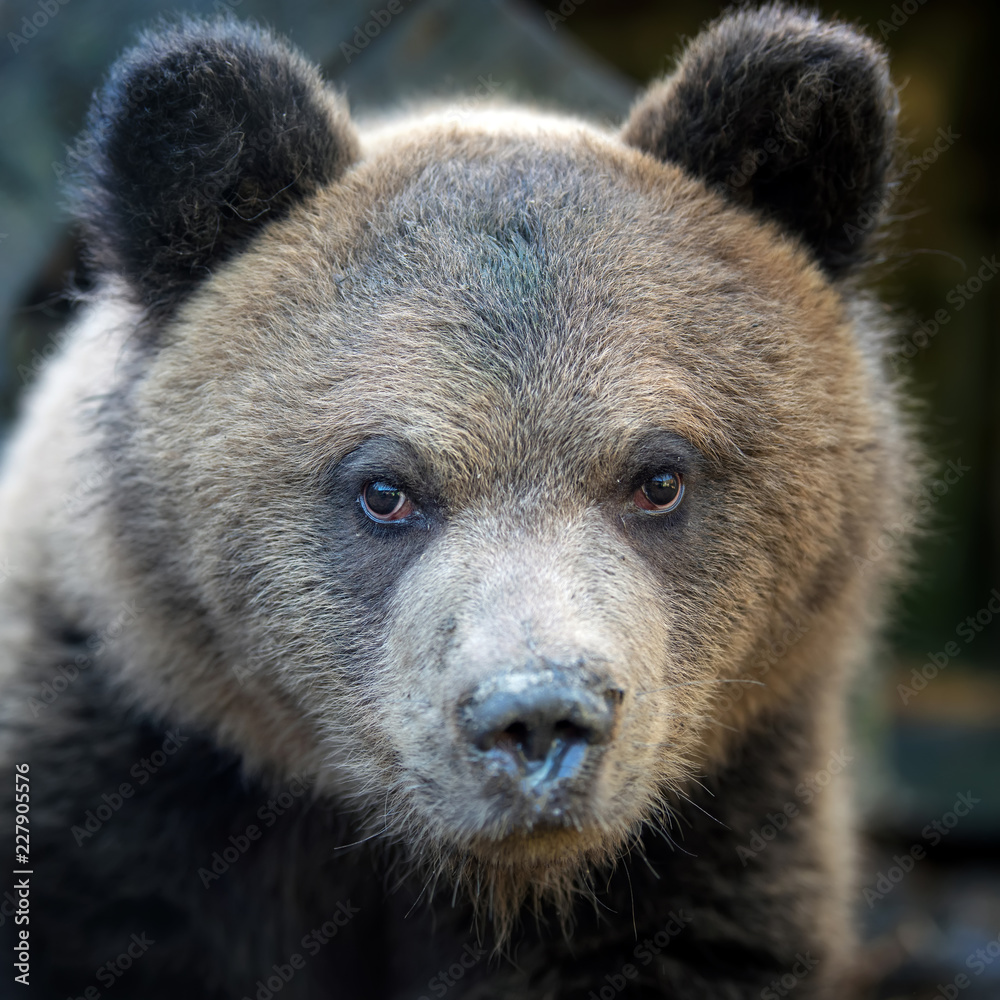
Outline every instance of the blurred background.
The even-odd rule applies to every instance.
[[[856,903],[867,943],[858,981],[871,998],[1000,998],[1000,393],[1000,199],[997,192],[997,16],[992,6],[934,0],[823,3],[820,12],[859,24],[887,47],[902,94],[903,172],[894,237],[872,280],[898,322],[900,336],[888,362],[906,382],[927,449],[937,464],[922,493],[930,530],[918,544],[913,576],[900,595],[880,660],[857,687],[853,772],[867,836]],[[346,91],[356,115],[424,97],[457,96],[470,107],[487,98],[523,99],[612,123],[620,121],[643,82],[669,70],[682,43],[722,9],[718,3],[590,0],[399,0],[390,16],[386,0],[100,0],[9,0],[0,7],[0,438],[17,410],[19,396],[54,349],[71,306],[63,291],[90,284],[72,228],[60,206],[60,178],[73,166],[70,146],[103,73],[139,27],[170,11],[225,12],[263,20],[291,38]],[[899,527],[887,524],[873,561],[899,544]]]

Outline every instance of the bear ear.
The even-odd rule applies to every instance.
[[[324,184],[336,180],[359,155],[359,144],[344,101],[325,88],[317,69],[286,44],[257,27],[227,19],[213,22],[190,20],[149,32],[117,62],[91,107],[86,131],[79,144],[80,164],[70,196],[84,227],[89,250],[99,270],[123,276],[136,300],[154,316],[165,316],[218,264],[242,246],[265,225]]]
[[[622,130],[623,141],[664,161],[675,163],[738,203],[761,211],[804,240],[830,276],[840,275],[861,259],[865,242],[880,221],[888,201],[895,147],[897,96],[889,78],[886,57],[874,42],[845,25],[821,21],[814,15],[776,4],[722,16],[691,42],[672,75],[652,85],[635,106]]]

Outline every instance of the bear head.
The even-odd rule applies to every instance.
[[[733,737],[777,705],[835,698],[861,621],[871,617],[878,575],[854,567],[892,511],[901,465],[879,366],[876,325],[855,280],[890,193],[896,105],[882,52],[851,28],[773,5],[722,17],[691,44],[674,73],[643,94],[620,132],[516,107],[406,116],[357,133],[343,101],[300,56],[262,30],[230,22],[189,22],[149,34],[116,66],[94,106],[76,204],[107,296],[123,319],[114,386],[98,407],[103,446],[119,456],[101,516],[113,545],[99,560],[113,599],[137,597],[147,610],[122,640],[121,677],[145,703],[210,730],[262,771],[306,772],[356,819],[360,835],[393,844],[423,870],[465,883],[502,926],[529,894],[565,902],[592,866],[612,860],[650,824],[670,834],[671,804],[724,760]]]

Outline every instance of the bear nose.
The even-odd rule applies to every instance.
[[[624,696],[622,691],[605,683],[586,683],[549,671],[539,677],[525,674],[506,674],[485,683],[459,702],[459,721],[466,739],[499,769],[523,779],[536,791],[576,775],[590,747],[608,742],[614,727],[617,709]]]

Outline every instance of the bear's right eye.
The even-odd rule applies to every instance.
[[[416,506],[402,490],[388,482],[382,481],[374,481],[364,486],[359,498],[363,509],[367,516],[379,523],[395,522],[407,518],[416,511]]]
[[[639,508],[650,513],[662,514],[671,512],[679,505],[684,493],[683,479],[679,474],[672,472],[662,472],[645,481],[634,493],[633,500]]]

